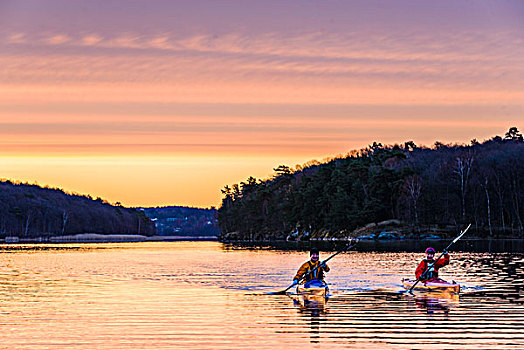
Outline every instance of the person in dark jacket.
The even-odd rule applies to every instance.
[[[319,252],[318,248],[314,247],[310,251],[310,260],[302,264],[294,278],[293,283],[298,284],[299,280],[304,277],[306,283],[310,281],[315,279],[324,280],[324,273],[330,270],[326,263],[321,265],[319,258]]]
[[[443,267],[449,264],[450,257],[446,250],[444,256],[435,262],[434,257],[436,252],[434,248],[428,247],[425,252],[426,254],[426,258],[420,262],[415,272],[416,278],[422,281],[432,281],[438,279],[438,270]],[[436,263],[428,270],[429,266],[434,263]]]

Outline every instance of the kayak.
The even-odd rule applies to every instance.
[[[439,293],[441,292],[454,293],[458,294],[460,291],[460,285],[454,281],[450,282],[440,279],[433,280],[424,282],[422,281],[417,284],[413,290],[423,292],[432,292]],[[403,278],[402,281],[404,288],[408,290],[416,283],[417,279]]]
[[[320,297],[326,297],[329,290],[328,285],[322,280],[315,279],[298,286],[296,290],[298,295],[301,295],[307,297],[311,296]]]

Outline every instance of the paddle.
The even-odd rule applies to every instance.
[[[321,266],[337,255],[343,252],[351,249],[355,247],[358,242],[358,240],[355,241],[351,240],[343,249],[338,251],[323,261],[309,273],[313,273],[315,271]],[[306,277],[306,274],[300,278],[296,284],[294,283],[289,286],[285,289],[277,292],[273,292],[267,294],[271,295],[284,295],[289,289],[298,284]]]
[[[430,264],[424,272],[411,287],[408,292],[408,293],[412,293],[413,288],[420,282],[420,278],[429,270],[434,266],[453,244],[457,242],[466,232],[470,228],[471,224],[471,222],[466,228],[466,229],[461,232],[442,252],[436,260],[431,264]]]

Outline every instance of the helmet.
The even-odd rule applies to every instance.
[[[316,247],[312,247],[310,250],[310,255],[317,254],[319,254],[319,249]]]
[[[436,252],[434,248],[430,247],[428,247],[425,251],[426,254],[431,253],[435,254],[434,253]]]

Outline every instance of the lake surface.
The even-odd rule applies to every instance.
[[[288,250],[253,250],[232,248],[217,242],[157,242],[145,243],[0,246],[0,301],[2,349],[296,349],[300,348],[411,349],[524,349],[524,253],[452,253],[452,264],[441,270],[441,277],[462,283],[464,287],[459,299],[424,295],[413,296],[402,293],[401,278],[411,276],[423,254],[402,252],[396,253],[354,252],[342,253],[329,262],[331,270],[327,277],[332,294],[327,303],[307,305],[294,296],[265,294],[287,287],[300,264],[309,258],[307,253]],[[329,252],[321,252],[321,258],[329,256]]]

